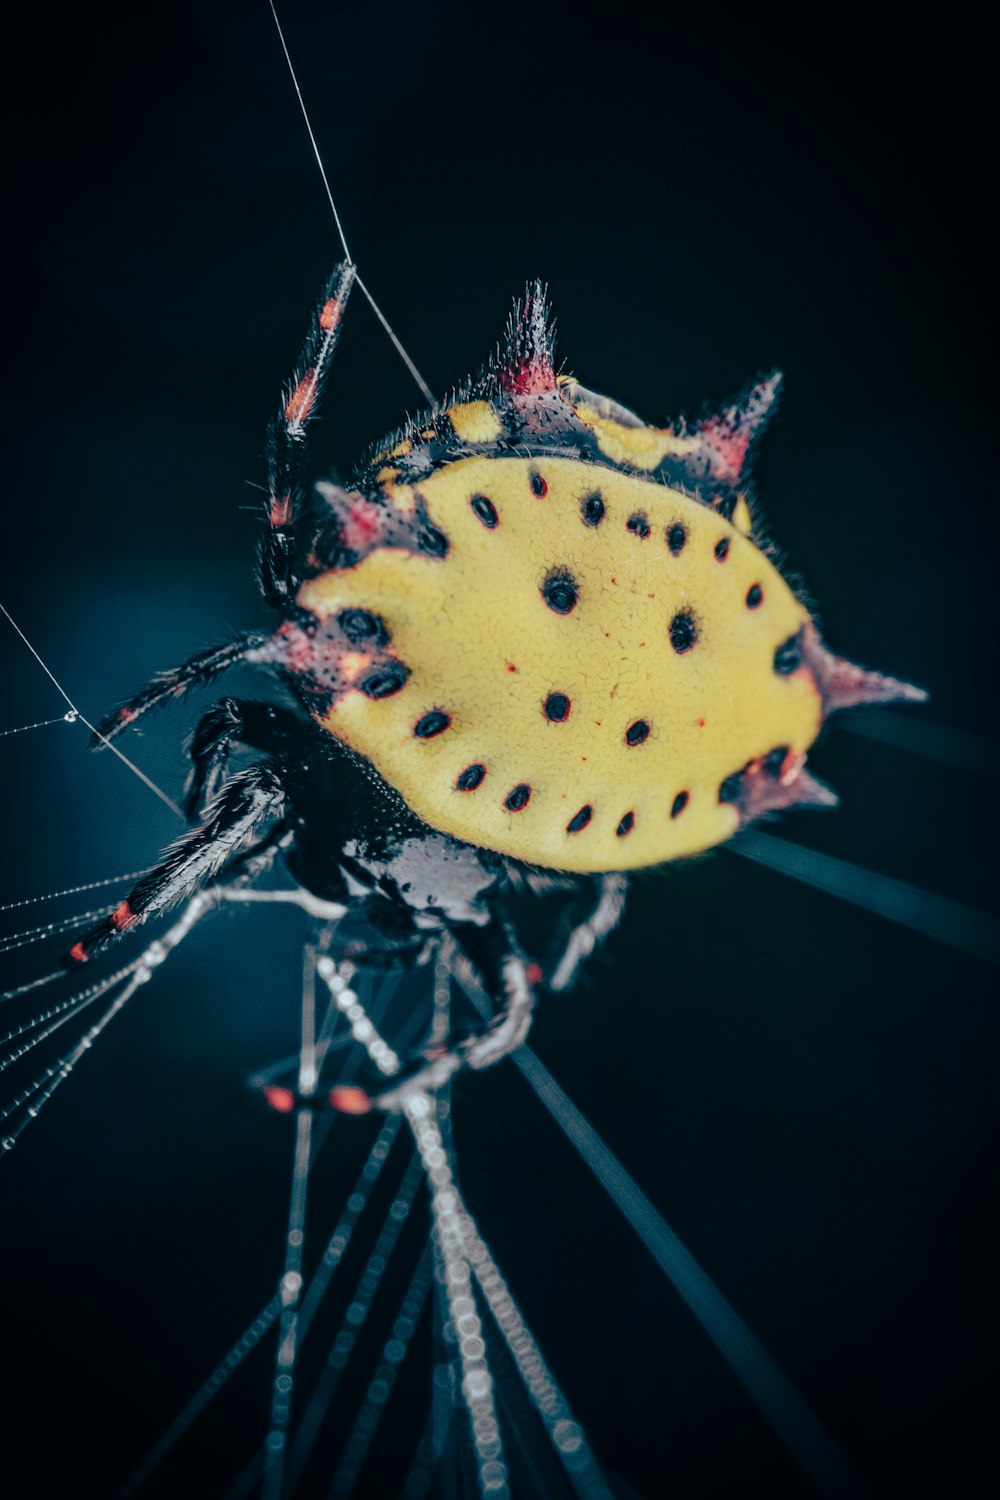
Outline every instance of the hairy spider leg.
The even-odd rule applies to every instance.
[[[266,528],[259,555],[259,579],[265,599],[272,606],[287,611],[299,584],[298,561],[302,548],[296,531],[304,494],[300,476],[307,424],[316,414],[332,355],[337,345],[343,314],[356,273],[350,261],[335,266],[314,314],[295,370],[284,390],[279,416],[269,425],[267,438],[268,486]],[[164,672],[100,723],[90,745],[95,749],[112,740],[152,709],[210,681],[264,643],[268,637],[257,632],[243,632],[233,640],[194,655],[178,667]]]
[[[306,492],[301,479],[307,424],[315,417],[332,358],[338,342],[343,315],[356,275],[354,264],[347,260],[335,266],[315,311],[295,370],[284,390],[279,414],[268,426],[267,439],[268,489],[266,524],[259,555],[259,582],[266,601],[276,609],[286,609],[293,601],[299,585],[303,546],[297,527],[306,505]]]
[[[300,746],[306,730],[300,717],[290,709],[261,701],[225,697],[204,713],[185,748],[193,764],[185,785],[182,805],[188,818],[193,821],[205,811],[217,794],[233,745],[240,745],[279,758],[295,753]]]
[[[205,685],[233,665],[245,659],[249,652],[261,646],[269,637],[259,632],[243,632],[234,639],[196,654],[179,666],[160,673],[155,680],[100,722],[90,741],[91,748],[99,750],[152,709],[183,696],[196,687]]]
[[[135,885],[128,897],[70,950],[66,960],[72,966],[81,964],[118,940],[123,934],[210,884],[232,857],[242,852],[261,826],[284,814],[288,798],[279,768],[263,762],[237,775],[227,784],[209,808],[205,823],[168,847],[159,863]]]

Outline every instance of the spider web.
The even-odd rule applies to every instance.
[[[301,909],[311,928],[304,949],[298,1053],[251,1075],[248,1088],[275,1113],[295,1118],[285,1260],[277,1286],[126,1481],[123,1494],[152,1491],[171,1476],[191,1430],[250,1362],[277,1339],[269,1409],[259,1446],[246,1457],[225,1491],[227,1499],[259,1492],[270,1500],[313,1492],[318,1444],[330,1495],[362,1492],[371,1453],[413,1343],[431,1340],[432,1395],[421,1430],[409,1433],[409,1466],[396,1480],[399,1493],[542,1494],[574,1493],[594,1498],[622,1492],[604,1475],[457,1186],[449,1100],[415,1093],[403,1113],[418,1149],[384,1202],[374,1193],[375,1237],[342,1300],[340,1318],[323,1362],[315,1369],[299,1355],[356,1235],[396,1139],[408,1133],[396,1115],[384,1122],[318,1258],[306,1252],[317,1232],[308,1211],[315,1168],[332,1125],[342,1137],[346,1123],[321,1106],[332,1087],[349,1087],[362,1051],[389,1078],[424,1033],[428,1044],[452,1029],[453,990],[485,1017],[489,1006],[470,969],[446,942],[431,973],[376,983],[331,958],[340,910],[295,889],[273,888],[272,854],[253,873],[271,888],[241,883],[198,896],[131,962],[38,1009],[34,996],[63,978],[58,969],[11,986],[3,996],[7,1009],[30,997],[33,1012],[4,1033],[2,1069],[30,1073],[2,1111],[8,1153],[124,1008],[216,905]],[[528,1046],[513,1058],[522,1075],[666,1276],[817,1492],[836,1496],[860,1492],[856,1472],[805,1402],[609,1148]],[[923,926],[958,948],[996,962],[995,930],[982,915],[835,861],[830,876],[820,855],[758,834],[744,853],[909,926]],[[93,917],[94,909],[16,930],[3,940],[4,953],[61,940]],[[111,876],[5,905],[11,915],[50,901],[62,903],[117,883]],[[431,1225],[415,1231],[410,1222],[423,1181],[430,1189]],[[495,1132],[500,1151],[516,1133],[501,1112]],[[73,703],[65,718],[24,725],[24,733],[78,720]],[[390,1275],[401,1241],[410,1253]],[[57,1055],[38,1069],[54,1037]]]

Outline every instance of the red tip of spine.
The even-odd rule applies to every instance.
[[[82,942],[77,942],[69,952],[69,959],[75,963],[82,963],[87,961],[88,955],[85,947]]]

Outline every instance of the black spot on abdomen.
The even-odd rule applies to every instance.
[[[579,593],[578,585],[572,575],[564,571],[560,571],[547,578],[542,587],[542,595],[545,603],[555,614],[566,615],[571,613],[578,603]]]
[[[393,663],[367,677],[360,686],[362,691],[368,698],[381,699],[390,696],[402,689],[409,674],[408,669],[400,663]]]
[[[381,619],[370,611],[359,608],[341,610],[337,618],[337,623],[350,643],[356,645],[372,645],[383,646],[388,643],[390,636]]]
[[[738,801],[741,793],[745,767],[740,770],[725,778],[720,785],[718,795],[719,804],[730,804]]]
[[[802,654],[801,633],[799,632],[789,638],[776,649],[774,657],[774,671],[779,675],[789,675],[798,670],[802,663]]]
[[[603,521],[606,511],[605,503],[599,492],[595,492],[584,498],[581,504],[581,515],[585,524],[591,527],[596,527]]]
[[[674,616],[670,623],[669,630],[671,646],[677,654],[684,654],[693,648],[697,639],[697,629],[694,617],[689,613],[683,612]]]
[[[418,543],[422,551],[432,556],[443,557],[447,555],[449,548],[449,543],[444,534],[435,527],[429,524],[421,528],[418,534]]]
[[[499,523],[499,517],[496,507],[490,499],[480,494],[475,494],[470,501],[471,507],[478,518],[487,529],[495,529]]]
[[[414,735],[419,738],[426,739],[435,737],[447,729],[451,723],[451,716],[444,711],[434,710],[423,715],[414,726]]]

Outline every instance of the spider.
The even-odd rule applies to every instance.
[[[348,260],[333,270],[268,440],[269,489],[258,576],[265,601],[281,618],[273,633],[245,632],[163,674],[98,726],[109,741],[158,706],[244,662],[275,672],[292,688],[299,707],[226,697],[202,717],[191,739],[185,810],[196,825],[70,953],[79,965],[135,927],[210,883],[232,862],[250,879],[281,850],[295,880],[315,896],[347,908],[338,940],[357,963],[417,965],[447,932],[479,972],[495,1012],[486,1030],[438,1045],[386,1091],[335,1090],[330,1102],[346,1111],[401,1108],[416,1089],[440,1088],[457,1069],[489,1067],[523,1042],[540,991],[563,991],[622,916],[628,871],[703,852],[761,816],[797,805],[833,805],[835,795],[806,769],[806,754],[830,711],[857,704],[923,699],[921,690],[832,656],[804,604],[781,575],[752,515],[747,475],[754,446],[774,406],[781,377],[769,375],[718,415],[659,429],[556,370],[551,318],[539,283],[515,307],[493,359],[448,398],[367,453],[348,487],[321,479],[310,492],[301,481],[307,426],[315,418],[356,272]],[[518,934],[513,899],[523,890],[564,894],[568,904],[555,948],[542,964],[529,960]],[[232,775],[226,765],[234,747],[252,748],[265,758]]]

